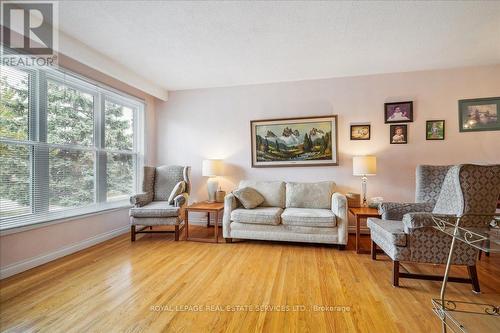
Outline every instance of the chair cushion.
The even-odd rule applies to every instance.
[[[250,187],[244,187],[233,191],[234,196],[235,196],[246,209],[252,209],[260,205],[264,202],[264,197],[256,190]]]
[[[322,209],[300,208],[286,208],[281,215],[282,223],[285,225],[306,226],[313,227],[336,227],[336,218],[334,213],[329,209]]]
[[[175,207],[171,205],[169,205],[168,201],[154,201],[142,207],[134,207],[129,210],[129,215],[133,217],[175,217],[179,216],[179,207]]]
[[[169,204],[172,205],[174,204],[174,200],[178,195],[182,194],[185,190],[185,185],[186,185],[184,181],[179,181],[174,187],[172,191],[169,196],[168,201]]]
[[[382,239],[386,242],[398,246],[403,246],[403,247],[407,245],[407,236],[404,232],[404,225],[402,221],[390,220],[384,220],[376,218],[368,218],[367,225],[370,230],[372,235],[377,234],[377,239]]]
[[[260,181],[242,180],[240,183],[238,188],[250,187],[254,189],[260,193],[264,197],[264,201],[260,206],[267,207],[278,207],[285,208],[285,183],[281,181]]]
[[[307,183],[298,183],[290,182],[286,184],[286,208],[304,208],[327,209],[331,209],[331,200],[334,189],[334,182],[326,181],[325,182]]]
[[[239,208],[232,211],[231,214],[231,221],[242,223],[259,224],[276,225],[280,224],[280,217],[283,209],[279,207],[257,207],[259,208],[249,209]]]

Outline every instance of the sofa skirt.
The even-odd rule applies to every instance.
[[[262,225],[239,223],[234,222],[230,224],[230,238],[261,240],[282,241],[295,242],[316,243],[329,244],[339,244],[338,239],[338,227],[308,227],[279,225],[275,226],[269,225]]]

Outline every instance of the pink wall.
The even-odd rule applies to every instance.
[[[0,235],[0,268],[2,272],[2,277],[42,263],[58,253],[68,253],[81,244],[94,242],[98,239],[104,239],[125,231],[129,224],[128,208],[75,219],[43,227],[20,232]],[[155,98],[122,82],[116,80],[61,54],[59,65],[72,71],[142,99],[146,101],[145,116],[145,164],[156,165],[156,125]]]
[[[26,231],[7,235],[0,238],[1,268],[4,269],[10,265],[33,259],[42,256],[51,254],[53,252],[61,250],[97,236],[112,232],[123,228],[128,225],[128,209],[121,209],[115,211],[89,216]]]
[[[201,160],[207,158],[224,158],[228,166],[227,176],[222,178],[223,188],[228,192],[243,178],[267,180],[309,181],[334,180],[340,192],[355,191],[360,192],[360,178],[352,176],[352,155],[373,154],[378,157],[378,175],[369,178],[368,197],[383,196],[385,200],[414,201],[414,171],[417,164],[445,164],[470,162],[487,163],[500,163],[500,131],[459,133],[457,101],[461,99],[500,96],[500,64],[495,66],[377,75],[234,87],[180,91],[170,93],[168,102],[157,104],[158,129],[157,136],[157,155],[159,164],[186,164],[192,166],[193,189],[192,200],[206,200],[206,178],[201,177]],[[250,151],[250,120],[273,118],[314,116],[336,114],[339,118],[339,151],[340,165],[336,167],[251,168]],[[384,102],[414,100],[414,122],[408,125],[409,145],[389,145],[389,125],[384,124],[383,114]],[[444,119],[446,123],[446,141],[425,141],[425,122],[432,119]],[[357,122],[370,122],[372,127],[372,139],[368,141],[349,141],[349,124]]]

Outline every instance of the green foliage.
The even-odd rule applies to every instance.
[[[96,191],[95,176],[96,153],[88,150],[78,149],[78,146],[94,147],[94,127],[95,103],[93,95],[79,91],[73,88],[48,80],[47,85],[47,141],[49,145],[48,157],[49,165],[48,173],[49,177],[49,209],[83,206],[94,202]],[[2,211],[1,216],[16,214],[23,207],[30,206],[31,177],[33,146],[2,143],[0,147],[0,200],[16,202],[19,207],[10,204],[10,212]],[[0,112],[0,137],[8,139],[28,140],[29,108],[29,78],[27,74],[20,79],[9,79],[7,75],[13,71],[2,71],[0,78],[1,89]],[[105,148],[116,150],[133,150],[133,110],[115,103],[105,101]],[[107,181],[105,185],[108,198],[129,194],[133,191],[134,173],[134,159],[132,155],[100,151],[96,154],[105,154]],[[71,145],[71,148],[51,147],[51,144]]]

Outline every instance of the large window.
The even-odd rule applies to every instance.
[[[144,104],[136,99],[97,85],[68,73],[56,70],[23,70],[2,66],[0,73],[0,229],[8,229],[97,211],[122,206],[128,202],[128,197],[136,192],[142,161],[140,145],[142,141],[142,120]]]

